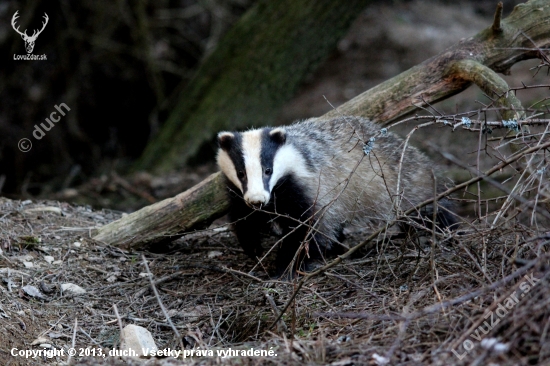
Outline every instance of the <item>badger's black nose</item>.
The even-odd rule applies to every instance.
[[[261,209],[263,205],[263,202],[261,201],[249,201],[247,202],[250,207],[256,209]]]
[[[259,209],[266,205],[265,204],[265,198],[263,195],[257,194],[253,194],[251,195],[245,196],[245,200],[248,206],[255,209]]]

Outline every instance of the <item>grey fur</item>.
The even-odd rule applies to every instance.
[[[368,120],[356,117],[340,117],[329,120],[311,119],[285,127],[287,134],[287,143],[293,144],[305,156],[311,174],[304,175],[303,184],[309,187],[310,196],[317,197],[317,210],[325,211],[318,228],[321,232],[334,233],[331,229],[345,223],[375,228],[395,217],[395,207],[404,211],[433,196],[432,164],[424,154],[409,144],[403,153],[404,140],[392,133],[380,134],[380,128]],[[365,155],[362,148],[372,137],[376,137],[370,155]],[[402,154],[404,154],[402,162],[399,195],[397,193],[398,168]],[[321,178],[307,181],[311,175]],[[398,200],[396,207],[393,200]]]

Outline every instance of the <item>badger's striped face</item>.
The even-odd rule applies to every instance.
[[[280,128],[271,129],[265,128],[242,133],[222,132],[218,134],[218,141],[220,149],[217,158],[218,165],[222,171],[233,184],[240,189],[247,205],[257,208],[269,204],[271,192],[279,179],[285,174],[285,169],[278,161],[286,141],[286,133],[284,129]]]

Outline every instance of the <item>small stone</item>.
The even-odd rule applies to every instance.
[[[31,345],[35,345],[49,342],[49,339],[48,339],[44,337],[40,337],[36,339],[31,343]]]
[[[150,353],[158,350],[158,349],[150,332],[145,328],[135,325],[131,324],[123,328],[121,335],[121,342],[120,349],[128,351],[131,349],[136,355],[141,358],[145,358],[149,357]],[[132,354],[132,351],[127,353]]]
[[[29,285],[27,285],[22,288],[22,289],[26,294],[32,297],[42,299],[46,299],[46,298],[35,286]]]
[[[24,261],[23,264],[25,267],[26,268],[33,268],[34,266],[35,265],[31,262]]]
[[[79,286],[71,283],[66,283],[61,285],[61,290],[62,288],[63,293],[67,293],[75,295],[84,294],[86,293],[86,290]]]
[[[383,366],[381,365],[386,365],[389,363],[389,359],[383,356],[381,356],[376,353],[374,353],[372,357],[376,365]]]
[[[106,280],[107,282],[112,283],[116,281],[117,280],[117,276],[116,275],[113,275],[109,276]]]
[[[489,350],[493,350],[497,353],[499,353],[508,352],[509,348],[509,344],[499,342],[496,338],[486,338],[481,341],[481,346],[486,349]]]
[[[44,259],[47,263],[52,264],[54,260],[54,257],[50,256],[44,256]]]
[[[178,310],[174,309],[171,309],[167,311],[168,316],[171,318],[178,316],[179,313]]]
[[[68,337],[67,336],[60,332],[49,332],[48,335],[50,338],[55,339],[64,337]]]
[[[220,251],[211,251],[209,252],[208,253],[208,258],[214,258],[222,255],[223,253]]]
[[[351,339],[352,338],[348,335],[340,335],[342,336],[338,337],[337,342],[340,343],[349,342]]]

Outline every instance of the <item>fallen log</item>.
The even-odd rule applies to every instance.
[[[99,229],[92,239],[126,248],[138,248],[146,245],[176,238],[183,233],[194,230],[205,228],[214,220],[224,215],[229,206],[223,186],[223,177],[216,172],[200,183],[188,190],[175,196],[145,207],[106,225]]]
[[[516,6],[509,16],[501,21],[502,3],[498,5],[493,24],[473,37],[463,40],[439,54],[356,97],[320,118],[331,118],[337,115],[362,116],[382,125],[390,122],[408,113],[461,92],[474,83],[489,95],[501,96],[505,82],[495,72],[506,74],[516,62],[537,57],[546,62],[548,61],[542,50],[550,45],[550,3],[546,0],[532,0]],[[224,215],[228,208],[223,180],[219,172],[194,187],[174,197],[146,207],[98,229],[92,233],[94,240],[128,248],[142,247],[168,239],[174,239],[190,231],[206,227],[215,219]],[[511,99],[506,103],[518,107],[516,101]]]

